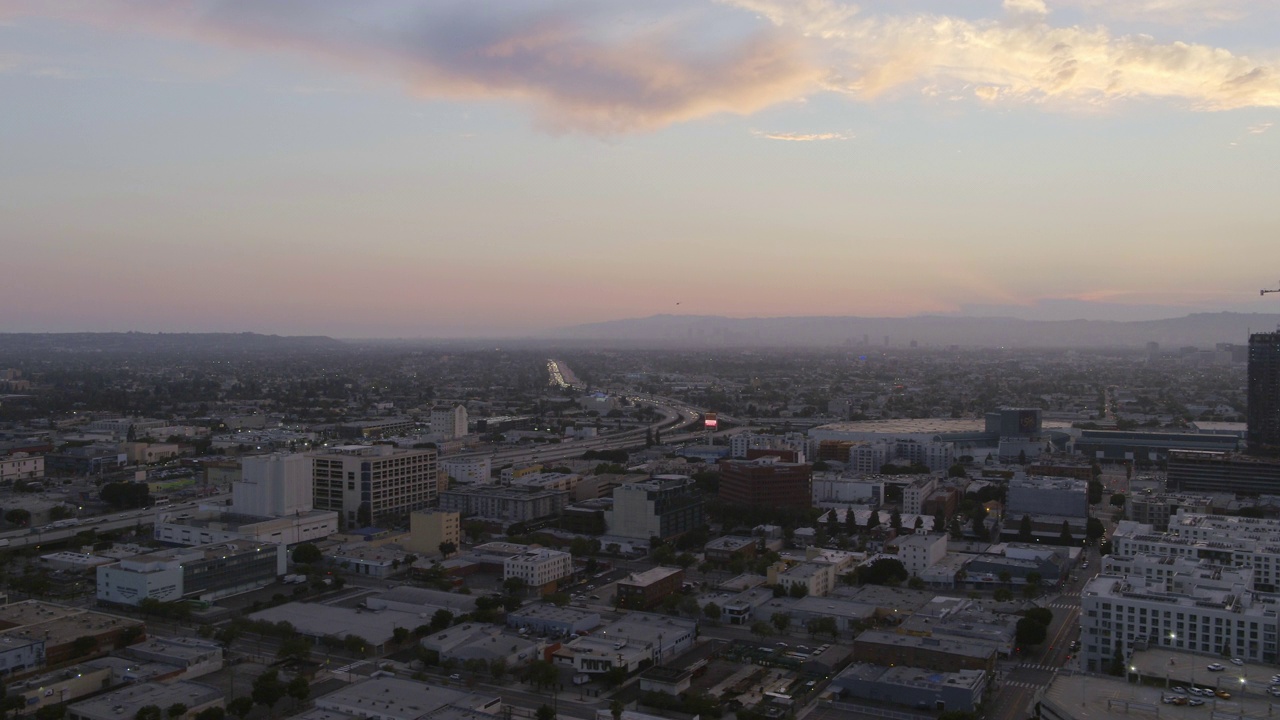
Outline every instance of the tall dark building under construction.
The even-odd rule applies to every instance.
[[[1247,452],[1256,455],[1280,455],[1280,332],[1251,334],[1249,342],[1248,363]]]

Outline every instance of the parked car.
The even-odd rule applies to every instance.
[[[1242,666],[1245,662],[1239,658],[1233,658],[1229,660],[1233,665],[1238,666]]]
[[[1220,663],[1216,663],[1207,664],[1207,670],[1214,672],[1220,672],[1225,670],[1225,666]]]

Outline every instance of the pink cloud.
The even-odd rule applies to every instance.
[[[350,72],[402,81],[417,95],[435,98],[494,98],[520,101],[534,107],[539,125],[550,130],[608,134],[646,130],[720,113],[748,114],[815,88],[819,71],[805,60],[794,36],[770,28],[740,35],[716,43],[694,35],[694,20],[628,24],[599,4],[530,2],[513,5],[487,1],[350,3],[337,0],[155,0],[143,3],[130,0],[86,0],[51,3],[41,0],[0,0],[0,17],[37,16],[92,23],[121,31],[143,30],[268,53],[283,53],[318,60]]]

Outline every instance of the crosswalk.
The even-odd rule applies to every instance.
[[[1047,604],[1047,608],[1067,610],[1079,609],[1079,604],[1070,603],[1055,602]]]
[[[1003,686],[1008,687],[1031,688],[1039,688],[1044,687],[1045,683],[1036,683],[1028,681],[1010,680],[1002,683]]]
[[[1059,667],[1050,665],[1030,663],[1021,663],[1015,667],[1018,669],[1040,670],[1045,671],[1054,671],[1060,669]]]

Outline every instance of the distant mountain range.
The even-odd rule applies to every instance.
[[[925,316],[898,318],[824,317],[745,318],[663,315],[579,325],[546,332],[547,339],[673,346],[699,346],[886,347],[908,347],[913,341],[922,347],[1006,347],[1053,348],[1142,347],[1153,341],[1165,349],[1187,346],[1211,348],[1218,343],[1247,344],[1249,332],[1274,331],[1280,323],[1280,314],[1234,313],[1199,313],[1171,319],[1133,321],[1068,320],[1042,321],[994,317]]]
[[[121,354],[140,353],[153,354],[180,353],[252,354],[266,352],[290,352],[341,349],[348,347],[345,343],[331,338],[318,336],[284,336],[249,333],[196,333],[87,332],[83,333],[0,333],[0,352],[81,353],[110,353]]]

